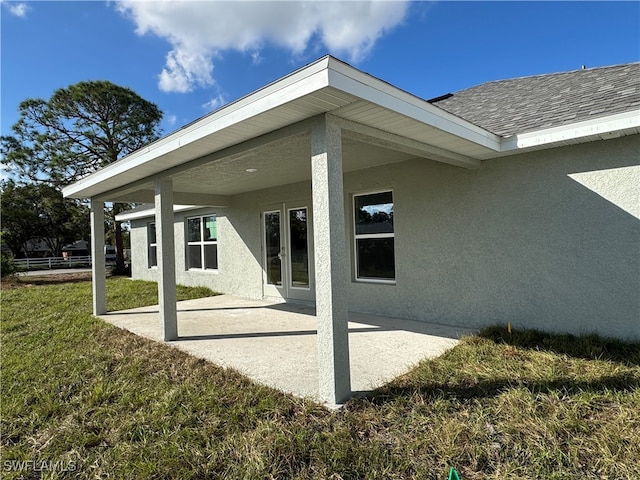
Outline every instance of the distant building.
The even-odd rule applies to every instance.
[[[62,252],[63,258],[67,259],[71,257],[84,256],[90,256],[90,250],[88,242],[85,240],[78,240],[74,242],[63,247]]]

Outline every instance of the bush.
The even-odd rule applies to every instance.
[[[18,270],[13,261],[13,257],[7,254],[3,253],[1,256],[0,274],[2,278],[9,276],[14,275]]]

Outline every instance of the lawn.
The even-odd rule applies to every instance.
[[[639,479],[640,471],[640,346],[608,341],[593,337],[552,336],[533,332],[511,332],[497,326],[467,339],[438,359],[424,361],[412,371],[365,398],[353,399],[337,412],[256,384],[231,370],[226,370],[164,345],[140,338],[91,317],[91,283],[79,280],[73,283],[32,286],[2,290],[1,452],[0,477],[9,478],[67,478],[360,479],[446,479],[450,466],[456,467],[462,479]],[[108,309],[114,310],[156,303],[156,284],[116,278],[108,280]],[[211,294],[205,289],[180,289],[180,299]]]

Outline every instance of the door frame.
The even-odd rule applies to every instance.
[[[310,200],[283,202],[267,205],[262,208],[260,216],[261,226],[261,266],[263,274],[263,297],[285,301],[315,302],[315,284],[312,209]],[[306,208],[308,283],[307,287],[293,286],[292,281],[291,242],[290,211]],[[266,234],[265,214],[279,212],[280,218],[280,242],[281,278],[282,286],[267,283],[268,271],[266,267],[267,261]]]

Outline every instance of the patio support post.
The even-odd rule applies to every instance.
[[[316,313],[318,334],[319,384],[319,396],[322,401],[334,405],[342,403],[351,394],[348,333],[348,306],[347,289],[348,267],[346,247],[341,132],[340,127],[333,122],[330,116],[324,115],[311,129],[311,150],[313,205],[313,221],[315,256]]]
[[[91,239],[92,267],[93,313],[96,316],[107,313],[106,302],[106,273],[104,248],[105,242],[104,207],[104,202],[91,199],[90,208]]]
[[[160,317],[164,342],[178,339],[177,322],[177,307],[175,259],[173,196],[173,185],[171,179],[160,179],[155,181],[155,207],[157,250],[157,259],[159,275],[158,284],[158,290]]]

